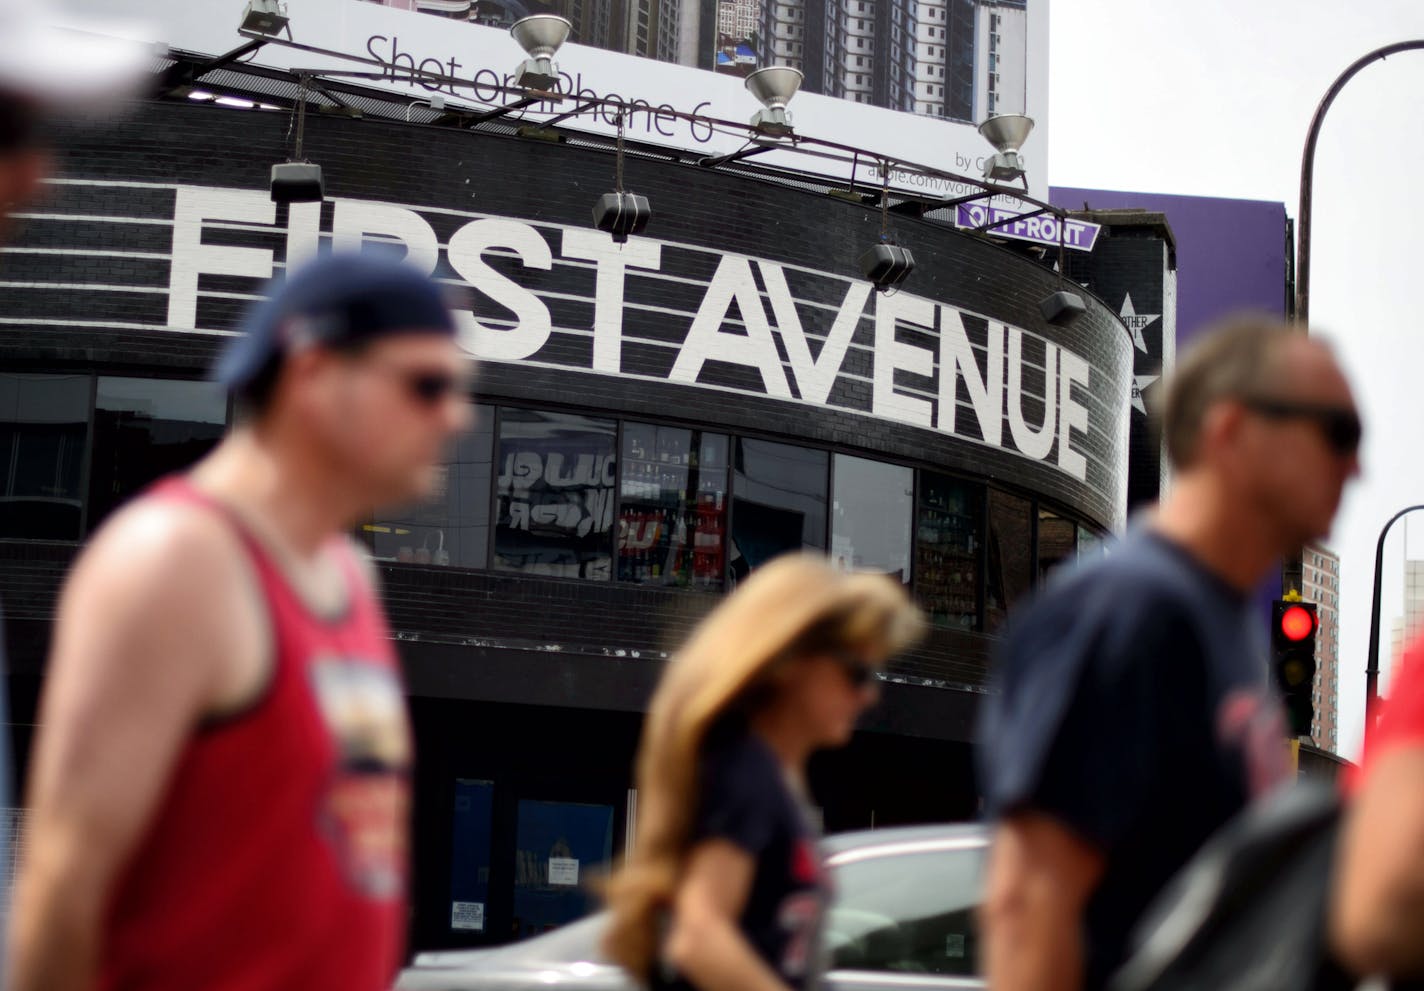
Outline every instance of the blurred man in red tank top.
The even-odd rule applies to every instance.
[[[431,279],[391,260],[334,254],[296,271],[260,305],[218,363],[218,378],[234,394],[241,418],[226,440],[187,475],[161,483],[107,522],[77,562],[62,598],[30,778],[31,835],[17,886],[8,975],[12,991],[102,989],[280,989],[370,991],[388,986],[403,952],[410,744],[397,664],[368,568],[346,534],[375,506],[421,496],[436,482],[446,442],[468,419],[467,371],[451,313]]]

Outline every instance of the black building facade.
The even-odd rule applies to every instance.
[[[1132,341],[1112,308],[1095,299],[1071,327],[1044,324],[1037,307],[1059,278],[1026,257],[928,219],[897,224],[920,266],[899,294],[877,294],[859,277],[856,256],[879,237],[880,210],[823,195],[826,187],[637,151],[626,164],[628,187],[649,197],[657,214],[646,235],[620,247],[587,224],[592,199],[612,187],[613,156],[601,143],[529,141],[504,133],[332,115],[307,120],[305,153],[326,169],[327,202],[279,207],[267,197],[268,168],[287,156],[288,114],[171,100],[149,102],[128,120],[58,133],[59,177],[46,201],[24,215],[0,261],[0,583],[9,626],[14,736],[26,755],[58,585],[78,548],[113,506],[210,447],[229,418],[226,400],[202,379],[214,355],[267,278],[317,250],[388,246],[465,292],[464,343],[478,362],[476,428],[453,449],[444,492],[430,505],[375,512],[359,532],[377,559],[407,678],[417,742],[413,947],[499,942],[552,927],[587,910],[586,882],[620,853],[637,812],[630,767],[647,696],[668,653],[727,589],[776,553],[807,548],[902,579],[934,619],[930,640],[891,666],[878,708],[850,748],[818,762],[813,778],[828,830],[971,816],[978,809],[968,742],[995,629],[1052,565],[1088,553],[1124,519]]]
[[[1163,491],[1168,468],[1163,448],[1161,414],[1158,407],[1165,381],[1175,366],[1177,330],[1177,269],[1175,240],[1166,216],[1158,212],[1130,209],[1075,212],[1075,216],[1103,227],[1093,253],[1073,256],[1067,269],[1072,278],[1115,307],[1133,340],[1132,412],[1129,439],[1127,499],[1129,512],[1156,502]]]

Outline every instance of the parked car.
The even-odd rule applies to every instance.
[[[980,898],[987,833],[981,826],[957,824],[852,832],[829,837],[821,845],[837,892],[824,929],[829,960],[825,983],[827,991],[930,991],[985,988],[978,974],[978,935],[975,915]],[[638,985],[600,953],[600,943],[607,919],[600,913],[535,938],[493,949],[423,953],[399,976],[398,991],[522,991],[553,986],[570,991],[638,991]]]

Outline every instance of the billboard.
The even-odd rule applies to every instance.
[[[1000,113],[1027,113],[1037,124],[1024,146],[1030,195],[1047,198],[1047,0],[384,0],[288,0],[291,40],[304,48],[269,43],[252,57],[256,63],[282,69],[377,71],[376,85],[425,100],[440,91],[450,105],[481,109],[514,103],[519,94],[503,93],[524,55],[505,28],[521,15],[556,12],[574,24],[573,34],[557,55],[563,95],[623,102],[630,139],[720,156],[746,146],[747,130],[679,118],[678,113],[741,123],[760,107],[743,88],[742,76],[766,65],[790,65],[804,71],[805,84],[790,106],[798,133],[866,149],[892,164],[891,185],[935,196],[962,196],[973,187],[916,172],[909,164],[977,178],[991,149],[972,123]],[[158,0],[70,0],[70,9],[86,17],[128,17],[151,26],[172,49],[217,55],[240,47],[241,3]],[[882,175],[877,162],[776,150],[757,159],[761,163],[879,185]],[[561,126],[607,134],[615,132],[616,107],[576,106],[568,99],[520,108],[512,118],[534,123],[571,112]],[[411,79],[412,71],[441,74],[460,82]]]
[[[1106,210],[1137,209],[1161,213],[1167,218],[1175,241],[1178,279],[1176,347],[1180,350],[1215,320],[1240,309],[1262,311],[1284,317],[1288,311],[1287,270],[1289,265],[1286,209],[1283,203],[1226,198],[1055,187],[1050,192],[1050,201],[1067,210]],[[1111,298],[1108,303],[1126,303]]]

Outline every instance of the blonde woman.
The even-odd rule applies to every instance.
[[[669,666],[651,702],[638,758],[639,813],[635,849],[609,885],[611,923],[605,945],[611,957],[654,988],[694,986],[701,991],[798,991],[810,986],[820,920],[829,895],[807,810],[805,767],[813,751],[848,743],[860,714],[876,699],[875,671],[920,635],[921,618],[900,584],[880,575],[843,574],[824,559],[798,555],[780,558],[756,573],[708,617]]]

